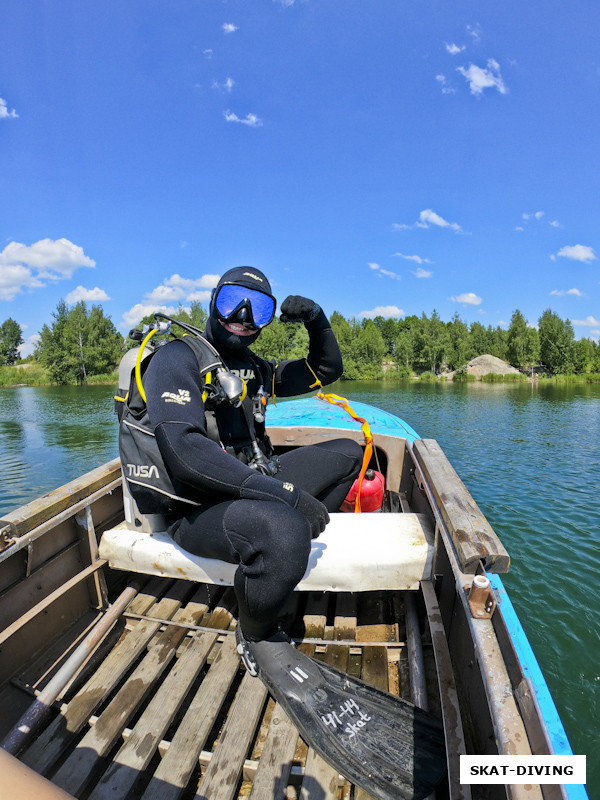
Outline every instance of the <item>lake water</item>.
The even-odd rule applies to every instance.
[[[546,386],[487,384],[387,384],[342,383],[330,388],[349,398],[375,405],[402,417],[423,437],[437,439],[512,556],[512,569],[503,579],[545,675],[575,753],[587,754],[588,790],[591,798],[600,798],[600,633],[598,602],[600,570],[600,521],[598,495],[600,480],[600,385]],[[112,409],[113,387],[57,387],[0,389],[0,516],[28,501],[117,456],[117,425]]]

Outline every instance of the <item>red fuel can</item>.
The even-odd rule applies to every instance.
[[[372,469],[368,469],[365,474],[361,487],[360,498],[361,512],[372,512],[379,511],[382,507],[385,483],[384,476],[378,471]],[[344,512],[354,512],[356,499],[358,492],[359,480],[357,477],[344,501],[340,510]]]

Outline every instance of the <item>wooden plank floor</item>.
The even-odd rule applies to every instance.
[[[155,579],[141,592],[127,610],[125,631],[91,675],[82,675],[65,696],[60,711],[21,756],[23,761],[80,800],[236,800],[249,797],[253,800],[369,800],[368,795],[346,781],[303,742],[285,712],[270,698],[261,681],[246,675],[234,647],[235,605],[233,591],[184,582]],[[402,620],[395,616],[402,607],[401,599],[392,593],[340,594],[295,594],[284,618],[286,630],[295,638],[306,640],[299,645],[304,652],[396,694],[406,693]]]

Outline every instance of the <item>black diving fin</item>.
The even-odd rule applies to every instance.
[[[421,800],[430,794],[446,775],[446,759],[443,726],[438,718],[403,700],[369,685],[298,651],[283,633],[261,642],[247,642],[237,633],[238,649],[249,671],[258,675],[295,724],[304,741],[343,775],[378,800]]]

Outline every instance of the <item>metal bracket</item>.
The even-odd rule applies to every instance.
[[[491,619],[497,604],[489,579],[484,575],[478,574],[474,578],[470,587],[466,585],[465,589],[468,593],[468,601],[472,616],[477,619]]]
[[[0,552],[5,550],[12,545],[13,545],[18,537],[18,532],[14,523],[10,521],[0,519]]]

